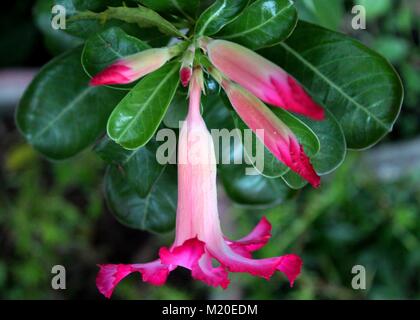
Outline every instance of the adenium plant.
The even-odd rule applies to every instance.
[[[175,227],[175,239],[171,247],[161,247],[155,261],[130,264],[100,264],[96,287],[108,298],[118,283],[131,272],[140,272],[144,281],[156,285],[164,284],[170,272],[178,267],[190,268],[192,277],[211,286],[226,288],[229,283],[228,272],[245,272],[268,279],[277,271],[283,272],[292,285],[301,271],[302,261],[296,254],[285,254],[279,257],[252,259],[252,253],[265,245],[270,238],[271,226],[265,217],[245,238],[234,241],[223,235],[218,214],[216,175],[218,175],[227,195],[235,202],[249,206],[275,206],[309,182],[315,189],[321,185],[321,176],[333,172],[344,160],[347,149],[361,150],[373,146],[391,130],[400,110],[403,94],[401,82],[393,67],[381,56],[350,37],[300,20],[293,3],[287,0],[218,0],[214,1],[154,0],[111,1],[55,0],[51,4],[61,4],[67,11],[65,32],[72,36],[72,48],[53,59],[41,70],[27,90],[17,110],[17,124],[26,139],[41,153],[53,160],[69,158],[90,147],[107,163],[104,187],[107,202],[119,221],[130,227],[164,233]],[[241,143],[242,154],[249,160],[258,142],[263,146],[263,167],[249,161],[254,168],[254,175],[246,175],[243,164],[218,163],[210,129],[249,129],[255,138],[251,144]],[[177,129],[176,165],[156,161],[162,139],[159,129]]]

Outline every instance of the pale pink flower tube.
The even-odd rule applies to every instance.
[[[324,109],[315,103],[298,82],[281,68],[258,54],[238,44],[223,40],[214,40],[207,38],[203,38],[200,42],[202,47],[207,53],[209,58],[213,65],[227,77],[240,85],[263,101],[277,107],[281,107],[286,110],[307,116],[315,120],[320,120],[324,119]]]
[[[278,270],[284,273],[292,284],[301,271],[302,261],[298,256],[291,254],[278,257],[263,259],[252,259],[252,252],[259,249],[265,245],[271,236],[271,225],[264,217],[249,235],[237,241],[228,240],[223,234],[220,225],[217,202],[216,163],[213,142],[200,113],[200,97],[202,86],[202,75],[200,69],[195,69],[190,84],[190,96],[189,113],[180,133],[178,157],[178,199],[175,241],[170,248],[163,247],[159,251],[159,259],[149,263],[124,265],[119,264],[101,265],[97,280],[97,287],[106,297],[110,297],[115,287],[124,277],[133,272],[140,272],[144,281],[157,285],[161,285],[165,282],[170,271],[179,266],[190,269],[193,277],[211,286],[220,286],[225,288],[229,285],[228,272],[245,272],[268,279],[274,272]],[[213,258],[221,264],[217,268],[212,265]]]

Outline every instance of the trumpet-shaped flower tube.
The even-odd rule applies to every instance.
[[[171,47],[148,49],[140,52],[120,59],[115,62],[93,77],[90,82],[90,85],[95,86],[103,85],[122,84],[130,83],[158,69],[180,52],[179,46],[175,46]]]
[[[212,70],[213,75],[221,85],[227,94],[228,98],[236,112],[247,125],[255,133],[268,149],[278,160],[282,162],[305,179],[315,187],[319,187],[320,183],[320,178],[315,171],[310,161],[303,148],[292,131],[263,103],[253,95],[245,90],[241,87],[220,75],[217,71]]]
[[[189,113],[180,133],[178,158],[178,199],[175,241],[171,247],[162,247],[159,251],[159,259],[149,263],[124,265],[120,264],[100,265],[100,269],[97,279],[97,287],[106,297],[110,297],[116,285],[125,277],[131,273],[138,272],[142,274],[143,281],[156,285],[162,285],[166,280],[169,272],[180,266],[191,270],[192,277],[211,286],[225,288],[229,285],[228,272],[245,272],[268,279],[277,271],[283,272],[287,276],[292,286],[301,269],[302,262],[299,257],[293,254],[263,259],[252,259],[252,252],[264,246],[270,238],[271,226],[264,217],[249,235],[237,241],[228,240],[222,233],[218,214],[216,180],[216,163],[213,142],[200,113],[200,97],[202,86],[202,80],[201,70],[194,70],[190,85],[190,96]],[[218,267],[213,265],[213,260],[219,261]]]
[[[243,87],[265,102],[275,106],[281,107],[289,111],[301,114],[309,117],[315,120],[320,120],[324,119],[324,112],[323,108],[316,104],[295,79],[278,66],[249,49],[235,43],[223,40],[212,40],[208,38],[202,38],[200,42],[201,47],[206,51],[211,62],[218,69],[227,77]]]

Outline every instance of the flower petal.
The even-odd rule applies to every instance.
[[[320,178],[315,171],[308,157],[305,153],[303,148],[299,143],[295,135],[267,106],[254,96],[239,86],[227,80],[222,80],[222,86],[227,94],[230,101],[235,110],[249,128],[253,130],[260,139],[275,157],[312,184],[315,188],[320,185]]]
[[[206,251],[201,257],[193,267],[192,270],[192,275],[194,279],[200,280],[210,286],[216,287],[220,286],[225,289],[227,288],[230,282],[228,278],[228,273],[222,266],[214,267],[212,265],[212,257]]]
[[[283,256],[282,255],[280,263],[277,267],[277,269],[285,274],[289,280],[291,288],[294,284],[295,280],[300,273],[301,272],[302,264],[303,264],[302,259],[298,256],[294,254],[288,254]]]
[[[128,56],[117,61],[93,77],[90,82],[91,86],[118,84],[125,84],[130,83],[158,69],[166,63],[172,56],[168,48],[159,48],[155,49],[151,49],[145,50],[133,55]]]
[[[204,42],[204,48],[207,52],[212,64],[218,69],[227,77],[236,82],[259,98],[265,102],[309,117],[315,120],[321,120],[325,117],[323,108],[316,104],[312,99],[298,83],[280,67],[249,49],[235,43],[223,40],[209,40]]]
[[[159,260],[156,260],[152,262],[143,264],[111,264],[99,265],[100,269],[96,279],[96,284],[98,289],[105,297],[110,298],[117,284],[128,275],[134,272],[138,272],[142,273],[143,282],[148,282],[154,285],[161,285],[165,283],[169,272],[169,270],[167,266],[161,264]]]
[[[162,263],[173,266],[181,266],[191,270],[193,266],[204,253],[204,248],[205,244],[201,241],[196,238],[185,240],[185,242],[182,245],[174,247],[170,249],[163,247],[159,250],[159,256],[162,262]]]
[[[271,230],[272,228],[270,222],[264,216],[254,229],[246,236],[238,240],[234,241],[230,240],[225,240],[232,248],[241,247],[247,251],[252,252],[261,249],[269,240],[271,236]]]

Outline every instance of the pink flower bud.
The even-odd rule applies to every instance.
[[[272,105],[283,108],[292,112],[304,115],[316,120],[321,120],[325,117],[323,108],[316,104],[295,79],[278,66],[254,52],[242,46],[235,43],[223,40],[213,40],[205,38],[199,42],[202,47],[207,53],[210,60],[214,66],[218,69],[228,78],[239,84],[253,94],[263,101]]]

